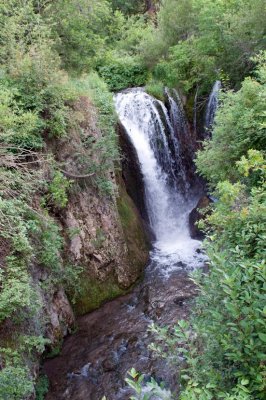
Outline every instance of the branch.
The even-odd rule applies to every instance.
[[[73,174],[64,170],[60,169],[61,172],[65,175],[71,178],[78,179],[85,179],[91,177],[95,175],[95,173],[92,173],[83,175],[79,175]]]

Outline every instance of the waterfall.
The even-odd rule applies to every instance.
[[[161,264],[167,263],[172,265],[181,262],[193,266],[199,263],[199,256],[197,250],[200,243],[190,238],[188,223],[188,215],[196,201],[189,201],[180,188],[176,175],[176,171],[181,169],[183,178],[185,179],[185,173],[182,168],[179,152],[179,142],[170,119],[176,118],[180,121],[179,125],[184,131],[185,123],[179,107],[175,104],[178,114],[170,118],[163,103],[150,96],[142,88],[136,88],[117,94],[115,100],[116,110],[128,136],[136,150],[144,181],[145,193],[145,200],[150,226],[154,233],[155,240],[151,257]],[[179,134],[187,134],[186,130]]]
[[[207,132],[208,136],[213,126],[216,111],[218,106],[218,97],[219,91],[221,88],[221,81],[216,81],[212,89],[207,106],[205,118],[205,128]]]
[[[174,146],[175,152],[175,158],[179,173],[178,178],[182,177],[182,183],[179,181],[185,188],[185,192],[189,190],[190,185],[186,175],[186,166],[191,164],[194,157],[194,151],[191,137],[189,133],[189,127],[183,105],[178,93],[175,89],[172,90],[166,89],[165,92],[169,106],[169,112],[172,128],[170,132],[171,140]]]

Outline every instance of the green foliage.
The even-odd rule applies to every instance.
[[[30,371],[27,365],[25,365],[22,358],[20,353],[9,348],[5,348],[1,347],[0,350],[1,361],[0,382],[0,395],[1,399],[6,400],[19,400],[23,399],[32,394],[34,390],[34,386],[33,381],[30,376]]]
[[[228,76],[232,85],[238,85],[254,65],[249,58],[265,47],[265,5],[264,0],[258,0],[255,5],[251,0],[216,1],[196,0],[165,0],[158,13],[156,25],[150,27],[150,32],[140,41],[140,56],[144,63],[154,70],[155,77],[164,81],[167,85],[178,86],[187,92],[197,85],[201,87],[201,91],[206,91],[213,81],[219,77]]]
[[[140,63],[132,57],[120,56],[119,58],[115,58],[105,63],[105,65],[99,68],[99,75],[105,80],[108,85],[109,89],[113,91],[118,91],[129,87],[140,86],[144,85],[147,80],[147,69]]]
[[[54,272],[59,272],[61,265],[62,259],[61,261],[60,250],[62,250],[63,244],[63,240],[60,234],[60,230],[58,226],[52,219],[41,222],[38,225],[38,231],[40,242],[38,248],[38,254],[40,263],[49,269],[56,271]],[[33,231],[36,233],[36,230]]]
[[[45,399],[45,395],[48,393],[49,387],[49,381],[46,375],[42,375],[38,378],[35,389],[36,391],[36,400],[43,400]]]
[[[28,235],[28,228],[27,223],[24,219],[26,211],[23,203],[15,200],[6,200],[0,198],[1,224],[1,232],[0,236],[3,243],[10,248],[7,256],[3,260],[0,271],[0,277],[2,290],[0,296],[0,320],[2,321],[11,316],[17,315],[23,311],[34,308],[32,302],[33,298],[35,299],[30,277],[27,271],[27,262],[32,253],[32,247]]]
[[[68,180],[60,171],[55,171],[53,178],[48,188],[49,192],[49,194],[47,197],[49,203],[60,209],[65,208],[68,202],[68,198],[67,193],[68,189],[71,187],[72,181]]]
[[[115,185],[112,181],[104,177],[97,177],[96,180],[96,184],[98,188],[100,193],[104,195],[109,196],[111,197],[114,193]]]
[[[20,345],[19,349],[21,353],[26,352],[31,356],[36,352],[41,355],[44,351],[46,345],[50,344],[50,340],[45,338],[41,336],[25,335],[21,335],[18,339]]]
[[[203,92],[207,90],[209,85],[217,78],[217,75],[214,58],[207,55],[202,56],[197,50],[198,40],[193,37],[181,42],[169,49],[169,54],[167,59],[163,59],[155,65],[153,73],[155,77],[164,81],[169,87],[179,87],[186,92],[191,91],[196,85],[200,85]]]
[[[2,83],[0,80],[0,98],[1,106],[0,104],[1,137],[1,141],[4,141],[6,144],[21,147],[25,149],[39,149],[43,147],[43,143],[42,138],[37,134],[43,125],[37,113],[30,111],[20,110],[18,101],[16,99],[16,91],[2,80]]]
[[[259,68],[257,72],[257,78],[246,78],[243,83],[241,89],[237,92],[228,92],[222,96],[220,106],[215,119],[215,123],[212,140],[205,142],[203,150],[198,152],[196,163],[201,174],[214,186],[218,181],[226,179],[234,180],[239,178],[239,172],[235,164],[241,157],[247,153],[248,149],[264,150],[266,145],[265,114],[264,100],[266,95],[265,64],[260,62]]]
[[[57,49],[62,58],[65,67],[76,74],[82,72],[87,72],[97,65],[98,60],[102,57],[108,48],[111,48],[113,43],[119,39],[120,30],[124,20],[123,15],[118,11],[113,11],[110,4],[107,0],[100,1],[96,0],[61,0],[45,11],[47,18],[53,18],[55,34],[61,39],[57,41]]]
[[[145,16],[141,16],[132,16],[126,19],[120,33],[119,41],[117,42],[115,50],[111,54],[111,58],[113,53],[114,59],[119,58],[120,53],[120,59],[124,57],[132,56],[136,56],[139,54],[139,50],[140,44],[150,30],[150,26],[149,22]]]
[[[182,400],[199,399],[264,399],[265,392],[266,326],[265,312],[266,280],[265,248],[266,226],[266,202],[265,161],[261,152],[249,150],[248,157],[242,156],[236,167],[242,182],[223,181],[217,184],[215,195],[218,199],[212,212],[202,224],[208,235],[205,245],[209,259],[209,273],[206,275],[198,271],[193,277],[200,290],[200,294],[196,299],[193,316],[190,323],[180,320],[174,329],[151,326],[151,330],[156,334],[156,344],[151,346],[152,350],[173,364],[183,367],[181,377],[183,384],[183,390],[180,397]],[[180,356],[185,357],[186,363],[180,363]]]
[[[0,370],[0,395],[1,399],[6,400],[20,400],[27,397],[32,393],[34,388],[33,383],[29,377],[31,373],[25,367],[21,366],[8,366]]]
[[[60,69],[60,60],[58,55],[54,50],[54,43],[52,30],[40,13],[40,8],[36,9],[34,0],[29,0],[15,3],[10,0],[0,9],[1,33],[2,39],[0,49],[1,58],[0,95],[1,101],[0,118],[0,125],[3,132],[1,139],[6,143],[25,148],[36,149],[43,147],[43,137],[61,137],[66,135],[72,119],[70,104],[76,94],[70,93],[67,77]]]
[[[123,13],[127,15],[136,14],[144,11],[144,0],[134,0],[136,1],[128,0],[111,0],[111,2],[113,9],[122,11]]]
[[[14,316],[14,313],[22,312],[26,308],[30,308],[32,304],[33,292],[31,285],[30,278],[25,269],[25,265],[21,261],[17,259],[13,256],[9,256],[6,260],[6,267],[0,271],[1,294],[0,295],[0,321],[2,321],[9,317]]]
[[[114,108],[113,97],[106,84],[98,75],[97,73],[92,73],[83,77],[83,79],[73,81],[74,86],[79,93],[89,96],[96,108],[97,117],[96,122],[99,134],[97,138],[93,138],[93,142],[89,136],[89,138],[85,136],[83,139],[83,144],[87,151],[84,162],[84,168],[86,168],[86,173],[92,173],[92,181],[101,193],[109,196],[114,193],[114,185],[110,176],[110,170],[113,170],[115,162],[120,160],[118,140],[115,128],[117,120],[117,116]]]
[[[159,385],[153,378],[147,383],[143,383],[144,379],[144,375],[140,374],[133,367],[128,373],[128,377],[124,380],[127,382],[128,386],[132,388],[135,394],[129,398],[132,400],[151,400],[155,398],[159,398],[161,400],[169,400],[173,399],[170,391],[166,390],[163,383]]]
[[[162,101],[164,101],[165,98],[164,93],[164,85],[162,82],[158,81],[151,81],[147,83],[145,87],[146,92],[152,96]]]
[[[1,361],[0,382],[0,397],[4,400],[21,400],[33,394],[34,390],[34,384],[31,376],[29,367],[25,363],[25,353],[32,357],[34,351],[40,354],[44,351],[44,346],[50,341],[40,336],[32,336],[24,335],[16,339],[19,345],[18,348],[18,352],[7,347],[1,347],[0,350]],[[42,384],[44,390],[44,381]]]

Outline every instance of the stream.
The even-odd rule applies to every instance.
[[[182,157],[184,140],[179,140],[174,124],[180,123],[180,134],[187,135],[184,113],[180,103],[168,93],[170,110],[161,102],[155,99],[139,87],[119,93],[115,98],[116,109],[121,123],[136,151],[145,189],[145,202],[149,224],[153,238],[150,260],[146,268],[143,281],[129,294],[107,303],[97,310],[77,319],[78,329],[76,333],[66,338],[60,356],[46,361],[43,368],[50,381],[50,390],[45,399],[50,400],[101,400],[104,395],[109,400],[128,400],[132,392],[126,385],[124,380],[128,370],[133,367],[144,374],[147,379],[153,377],[157,382],[165,381],[173,391],[178,391],[178,372],[168,366],[164,360],[156,359],[147,346],[153,341],[153,336],[147,329],[152,322],[162,325],[173,325],[179,319],[188,318],[191,301],[196,294],[196,288],[189,277],[190,271],[205,266],[206,258],[201,249],[201,242],[190,238],[188,219],[190,211],[195,207],[202,194],[202,189],[187,178],[188,172]]]

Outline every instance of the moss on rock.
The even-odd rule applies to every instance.
[[[76,302],[73,307],[75,311],[78,315],[82,315],[92,311],[98,308],[105,302],[126,293],[126,289],[120,288],[114,276],[110,276],[106,281],[101,281],[96,278],[91,277],[89,274],[84,274],[84,279],[82,279],[80,290],[80,294]]]
[[[149,249],[149,245],[141,219],[137,210],[132,200],[127,193],[122,177],[118,177],[119,196],[117,200],[117,206],[127,248],[127,255],[130,273],[135,279],[131,278],[132,284],[128,287],[119,284],[117,277],[114,273],[109,273],[103,281],[92,276],[91,272],[85,270],[81,280],[81,284],[79,294],[76,299],[76,302],[73,306],[76,314],[82,315],[92,311],[100,307],[105,302],[125,294],[129,291],[133,284],[142,274],[148,259]]]
[[[125,185],[121,177],[118,177],[119,193],[119,197],[117,201],[118,210],[127,245],[128,248],[129,260],[133,268],[138,269],[139,275],[143,270],[148,260],[149,250],[149,244],[147,236],[139,213],[133,201],[128,194],[126,190]]]

